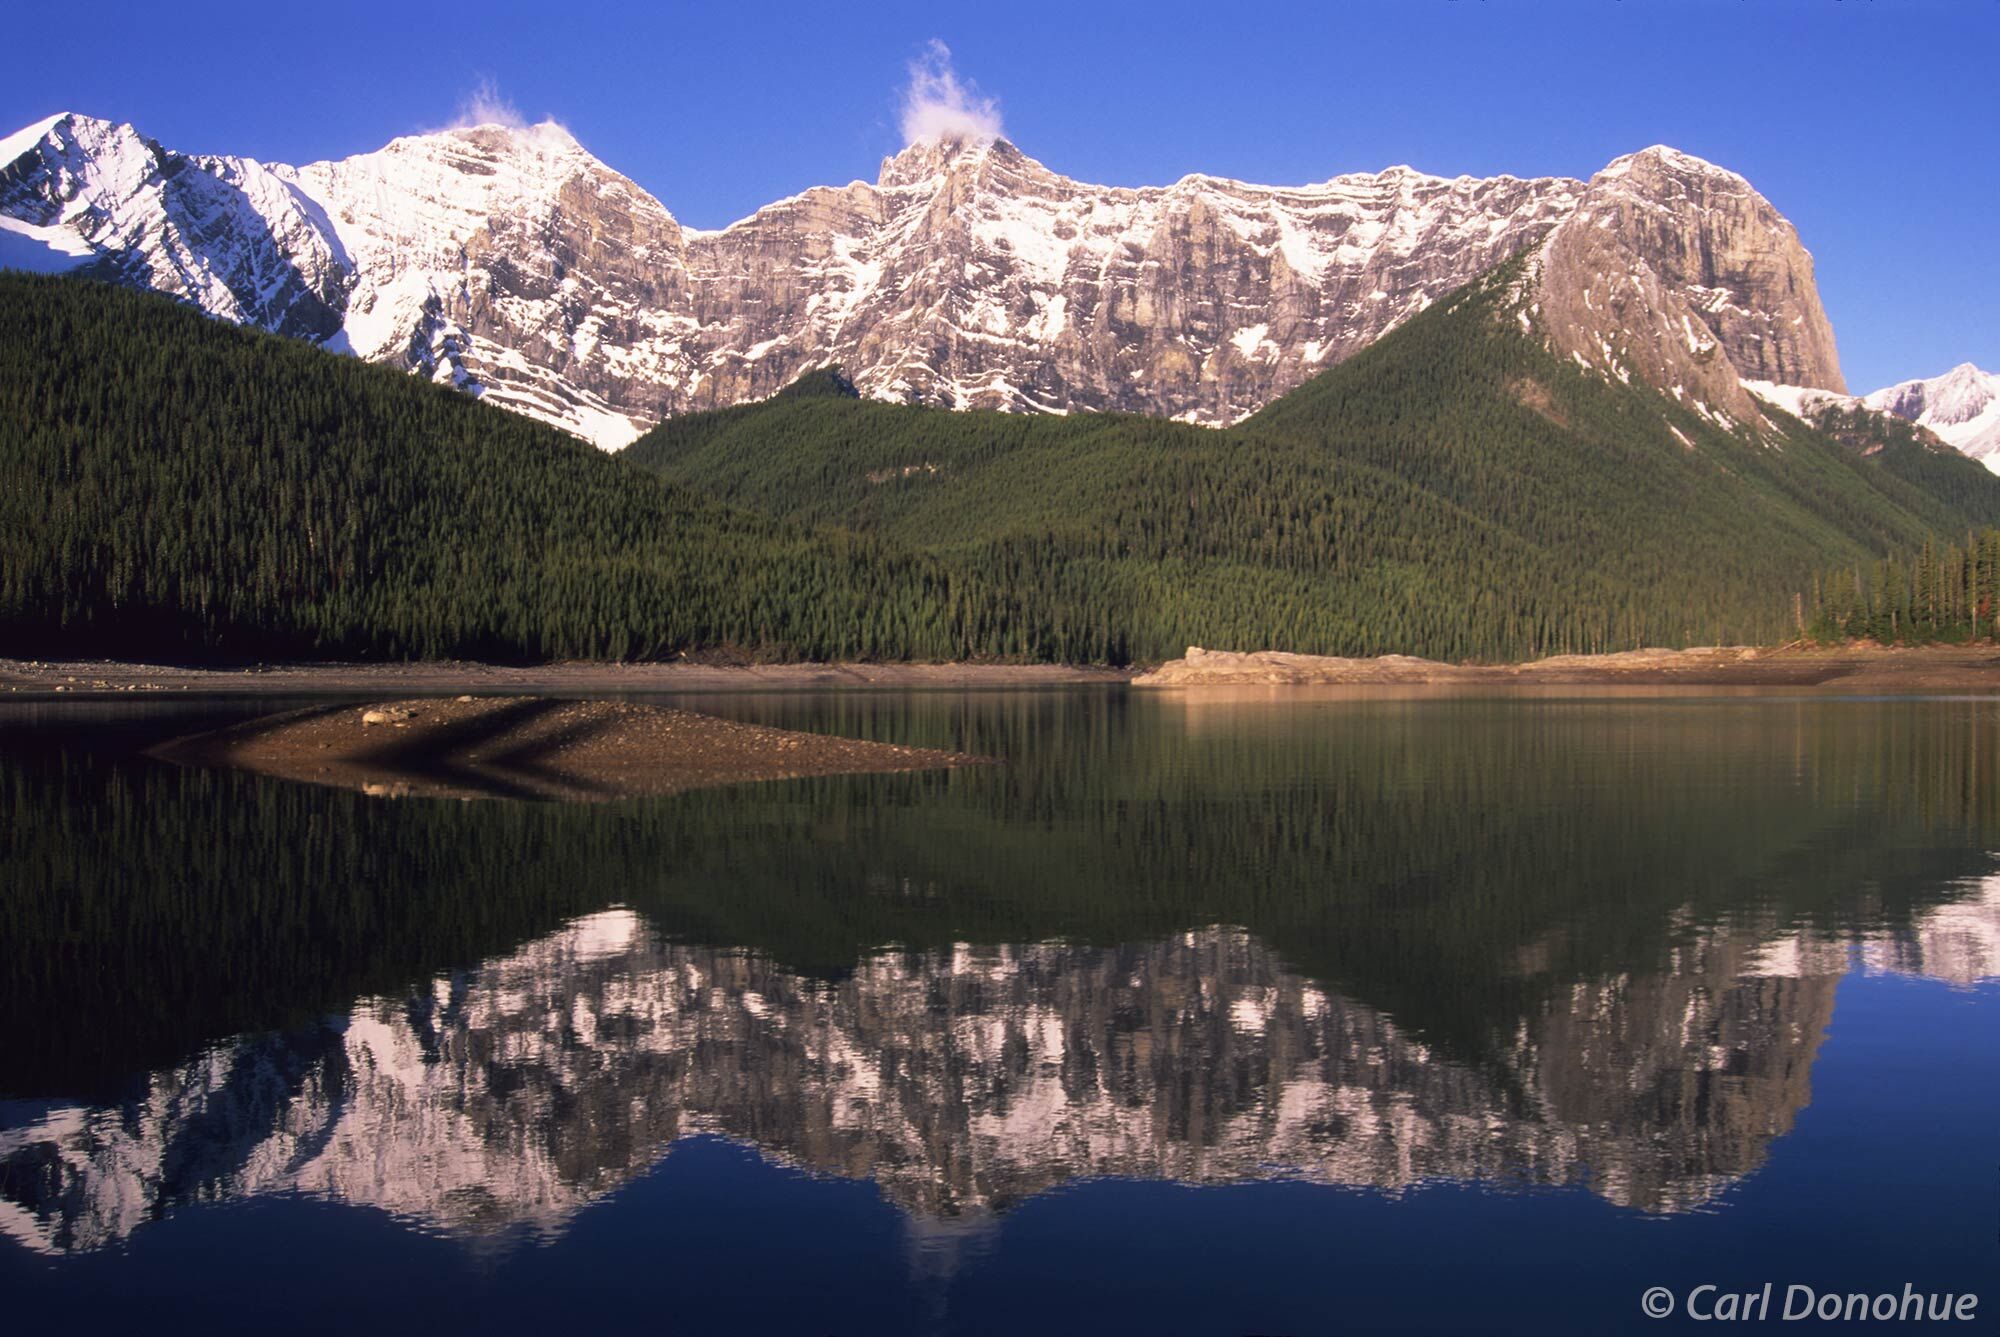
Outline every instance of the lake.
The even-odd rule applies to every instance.
[[[1786,1291],[1979,1293],[1979,1331],[2000,1304],[2000,698],[1848,699],[1784,695],[1160,694],[1100,687],[1008,692],[868,692],[649,698],[746,720],[998,756],[996,768],[759,784],[601,806],[388,799],[146,760],[141,745],[283,703],[9,705],[0,724],[0,1286],[14,1332],[191,1329],[935,1333],[1047,1332],[1670,1331],[1725,1292]],[[1672,1322],[1641,1314],[1649,1287],[1671,1293]]]

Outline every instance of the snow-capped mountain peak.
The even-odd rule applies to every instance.
[[[9,164],[46,139],[61,126],[75,117],[75,113],[61,112],[29,125],[0,139],[0,165]]]
[[[277,173],[252,160],[221,156],[176,154],[141,136],[133,127],[66,112],[6,138],[0,161],[0,215],[18,225],[7,230],[67,259],[33,266],[46,269],[88,264],[97,276],[180,296],[223,318],[299,336],[325,340],[335,332],[351,276],[343,269],[312,201],[299,196]]]
[[[347,305],[337,346],[363,357],[405,367],[616,448],[641,430],[634,414],[610,406],[575,370],[599,353],[605,319],[626,320],[661,294],[684,291],[681,229],[657,200],[591,155],[563,126],[548,122],[526,127],[485,124],[399,138],[377,152],[287,171],[304,195],[323,203],[327,221],[361,281]],[[664,369],[629,347],[640,375]]]
[[[1664,144],[1655,144],[1639,151],[1616,158],[1600,172],[1600,176],[1624,176],[1638,166],[1647,166],[1691,177],[1705,177],[1732,184],[1746,190],[1752,188],[1747,179],[1735,172],[1702,158]]]
[[[2000,473],[2000,375],[1989,373],[1967,361],[1936,377],[1906,381],[1871,393],[1863,401],[1868,407],[1913,421],[1929,430],[1971,458],[1978,459],[1996,473]]]
[[[876,185],[884,189],[915,185],[935,181],[949,174],[975,171],[993,154],[1025,158],[1009,141],[995,137],[947,137],[915,141],[898,153],[882,159]]]

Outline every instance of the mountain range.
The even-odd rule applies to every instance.
[[[1661,145],[1616,160],[1589,179],[1435,177],[1403,167],[1281,188],[1200,175],[1141,189],[1083,184],[1052,171],[1001,138],[922,140],[883,162],[876,181],[810,189],[718,231],[684,228],[656,198],[588,153],[561,125],[476,125],[399,138],[377,152],[299,167],[170,150],[129,125],[62,113],[0,140],[0,264],[82,271],[177,296],[216,316],[303,338],[451,384],[614,449],[669,416],[767,397],[805,371],[838,363],[868,398],[1023,411],[1113,410],[1219,425],[1240,421],[1509,257],[1530,255],[1521,318],[1557,353],[1614,378],[1637,378],[1729,423],[1760,414],[1743,381],[1845,395],[1834,339],[1797,231],[1740,175]]]
[[[476,125],[398,139],[379,152],[298,167],[173,152],[128,126],[64,113],[0,140],[0,259],[64,273],[0,277],[0,623],[27,652],[219,658],[245,655],[628,659],[706,652],[754,657],[1157,661],[1193,645],[1492,660],[1663,644],[1768,643],[1800,634],[1829,584],[1868,593],[1867,624],[1942,636],[1985,606],[1995,573],[1976,561],[1939,574],[1935,547],[2000,520],[2000,480],[1952,448],[1993,461],[1994,379],[1970,367],[1861,398],[1848,394],[1809,256],[1791,225],[1741,176],[1664,146],[1618,158],[1589,179],[1435,178],[1404,168],[1284,189],[1195,176],[1157,190],[1089,186],[1055,174],[997,136],[921,139],[883,163],[876,182],[809,190],[720,231],[691,230],[557,126]]]

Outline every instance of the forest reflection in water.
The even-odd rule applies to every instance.
[[[1853,969],[1923,974],[1969,988],[2000,971],[1999,802],[1983,771],[2000,752],[2000,708],[1991,702],[1194,701],[1054,694],[733,699],[720,708],[772,722],[1001,755],[1004,770],[751,786],[600,809],[391,801],[149,763],[50,737],[0,751],[8,821],[0,907],[9,948],[0,1074],[0,1229],[37,1252],[91,1251],[189,1203],[299,1193],[372,1206],[452,1237],[559,1234],[583,1207],[648,1171],[688,1134],[721,1134],[806,1171],[864,1180],[925,1221],[973,1220],[1077,1179],[1110,1176],[1208,1184],[1286,1178],[1393,1192],[1445,1179],[1521,1189],[1569,1183],[1646,1214],[1697,1211],[1759,1165],[1806,1105],[1838,982]]]

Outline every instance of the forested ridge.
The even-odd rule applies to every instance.
[[[0,626],[8,652],[203,658],[318,657],[638,658],[717,648],[770,657],[952,657],[968,648],[953,626],[964,593],[938,560],[752,515],[633,470],[562,433],[405,374],[216,321],[159,297],[61,279],[0,274]]]
[[[1845,443],[1781,415],[1754,440],[1640,385],[1620,385],[1556,359],[1509,318],[1504,274],[1465,290],[1232,430],[1219,432],[1131,416],[1027,417],[877,404],[842,396],[833,377],[802,394],[666,422],[628,449],[626,459],[752,509],[958,555],[978,570],[1010,564],[1102,590],[1136,657],[1160,658],[1189,643],[1347,654],[1411,653],[1450,658],[1501,659],[1652,644],[1765,642],[1797,634],[1793,597],[1833,562],[1871,562],[2000,515],[2000,481],[1970,461],[1878,419],[1849,425]]]
[[[2000,521],[2000,479],[1912,438],[1840,443],[1796,423],[1777,442],[1751,443],[1648,391],[1609,383],[1559,362],[1497,317],[1502,285],[1478,284],[1226,433],[1122,414],[1033,417],[863,403],[834,372],[817,373],[770,401],[670,421],[615,458],[549,429],[404,374],[206,319],[164,298],[75,281],[0,274],[0,629],[10,653],[209,659],[296,657],[646,658],[721,651],[756,658],[1006,659],[1112,662],[1165,659],[1188,645],[1492,659],[1653,643],[1768,641],[1793,634],[1794,598],[1822,573],[1919,551],[1927,536]]]

